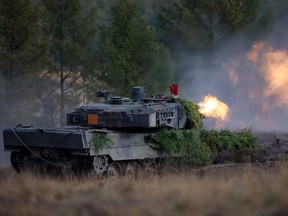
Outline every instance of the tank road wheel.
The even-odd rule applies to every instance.
[[[120,178],[123,174],[122,168],[120,164],[116,162],[112,162],[109,166],[108,168],[107,175],[107,179],[116,179]]]
[[[125,172],[126,176],[128,176],[132,178],[137,178],[140,170],[140,164],[135,161],[131,161],[133,162],[130,162],[127,164]]]
[[[29,163],[29,156],[26,154],[19,152],[11,152],[10,161],[13,168],[19,173],[21,173]]]
[[[104,172],[108,170],[109,163],[108,162],[108,157],[106,156],[94,156],[93,159],[93,169],[96,173],[97,175],[102,176],[103,176]]]

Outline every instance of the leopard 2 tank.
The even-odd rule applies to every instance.
[[[15,128],[8,128],[3,130],[4,144],[4,149],[11,152],[11,163],[13,167],[17,172],[21,172],[23,169],[36,167],[47,172],[57,169],[63,170],[71,170],[74,172],[94,172],[102,176],[121,176],[127,174],[134,174],[141,168],[145,168],[158,167],[161,163],[162,159],[166,157],[165,153],[156,148],[152,136],[164,128],[188,129],[193,127],[185,109],[177,97],[166,97],[159,95],[148,97],[146,96],[144,87],[138,86],[131,89],[131,99],[116,96],[112,97],[108,97],[109,91],[101,91],[96,94],[100,97],[104,97],[105,102],[85,105],[82,105],[73,112],[67,114],[67,126],[63,128],[42,128],[19,126]]]

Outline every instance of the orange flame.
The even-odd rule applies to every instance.
[[[205,116],[214,118],[221,121],[225,121],[228,120],[229,108],[225,103],[217,99],[218,98],[209,94],[207,96],[206,95],[202,101],[198,103],[199,108],[199,112]]]

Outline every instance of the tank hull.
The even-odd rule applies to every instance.
[[[67,167],[78,172],[94,171],[98,174],[103,174],[109,172],[109,165],[117,163],[121,170],[120,175],[124,174],[123,170],[127,169],[127,165],[132,164],[138,166],[145,166],[164,157],[164,153],[156,149],[152,139],[151,138],[154,132],[148,132],[144,133],[136,132],[131,132],[75,128],[50,129],[36,128],[10,128],[3,131],[4,145],[5,151],[11,151],[11,163],[15,170],[19,172],[25,167],[40,166],[42,170],[46,165],[50,168],[55,167]]]

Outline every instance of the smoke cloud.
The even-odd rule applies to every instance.
[[[214,95],[229,106],[229,119],[221,126],[237,130],[247,127],[251,127],[257,131],[287,131],[288,127],[286,119],[288,118],[288,48],[287,44],[288,32],[288,17],[283,9],[288,7],[288,2],[284,1],[273,1],[270,8],[273,14],[271,25],[265,28],[262,33],[258,31],[259,29],[259,22],[256,27],[256,22],[232,39],[226,41],[214,51],[202,53],[198,53],[186,59],[189,65],[184,76],[180,82],[180,90],[183,96],[193,100],[198,103],[208,94]],[[208,127],[215,127],[215,121],[207,119],[203,123]],[[261,8],[260,13],[265,9]]]

